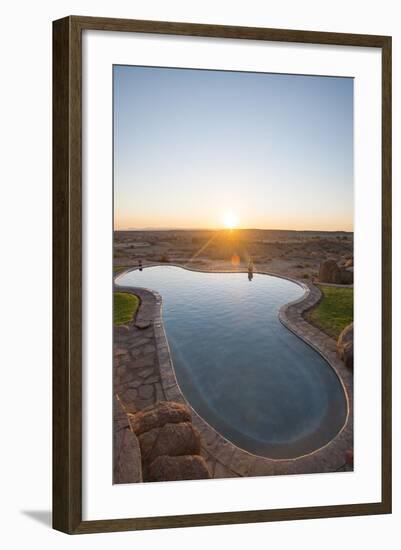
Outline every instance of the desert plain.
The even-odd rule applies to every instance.
[[[140,261],[144,266],[158,263],[177,264],[196,269],[216,271],[245,271],[252,260],[255,271],[265,271],[307,281],[318,277],[320,263],[332,258],[340,267],[351,263],[353,256],[353,233],[342,231],[311,231],[247,229],[195,230],[127,230],[114,232],[114,268],[116,272],[128,267],[136,267]]]

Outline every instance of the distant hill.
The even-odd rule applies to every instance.
[[[249,228],[245,229],[235,229],[233,230],[236,234],[249,237],[250,236],[262,238],[273,238],[277,239],[300,238],[306,238],[321,237],[321,238],[353,235],[353,231],[329,231],[307,230],[264,229]],[[163,233],[164,235],[168,234],[195,233],[199,234],[204,233],[213,233],[217,231],[223,233],[231,230],[223,229],[185,229],[179,228],[175,229],[171,228],[148,228],[142,229],[134,228],[136,229],[115,230],[116,233],[145,233],[152,234]]]

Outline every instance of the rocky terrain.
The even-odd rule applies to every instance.
[[[136,266],[140,260],[145,265],[155,263],[175,263],[206,270],[235,270],[246,269],[249,261],[253,261],[255,270],[268,271],[301,279],[311,279],[318,276],[321,263],[327,260],[332,260],[342,269],[347,267],[353,256],[353,233],[343,232],[291,231],[268,230],[237,229],[216,231],[202,230],[159,230],[137,231],[114,231],[114,268]]]
[[[337,343],[337,351],[340,358],[349,369],[353,369],[354,357],[353,331],[353,323],[344,328],[339,337]]]

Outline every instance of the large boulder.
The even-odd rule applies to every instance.
[[[193,426],[191,422],[184,422],[177,424],[166,424],[162,427],[153,429],[140,435],[138,439],[141,448],[142,462],[151,463],[157,456],[168,455],[172,456],[200,454],[200,437],[199,433]]]
[[[191,412],[188,406],[174,402],[163,401],[145,408],[138,412],[128,414],[130,425],[138,442],[138,446],[140,450],[141,472],[143,481],[163,481],[193,479],[203,479],[211,477],[205,461],[200,455],[201,441],[199,433],[192,425]]]
[[[174,402],[160,401],[155,405],[151,405],[133,414],[129,415],[131,425],[133,430],[138,436],[153,429],[161,427],[169,423],[178,423],[191,421],[191,413],[189,408],[185,405]]]
[[[350,268],[345,268],[341,269],[341,283],[344,284],[353,284],[353,267],[348,267]]]
[[[180,480],[207,479],[211,477],[209,470],[203,457],[197,455],[193,456],[188,455],[184,456],[168,456],[164,455],[158,457],[149,464],[144,473],[144,481],[163,481],[167,480],[171,481]]]
[[[330,283],[341,284],[341,271],[337,263],[333,260],[326,260],[320,264],[319,273],[319,281],[325,283]]]
[[[339,337],[337,343],[337,351],[339,356],[343,361],[347,368],[353,369],[353,322],[344,328]]]
[[[114,454],[113,483],[133,483],[142,481],[142,476],[141,455],[139,443],[136,434],[127,428],[124,428],[117,431],[114,435]]]

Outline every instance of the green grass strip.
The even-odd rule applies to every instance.
[[[121,292],[114,292],[114,324],[118,325],[127,324],[132,320],[134,315],[138,308],[139,304],[139,298],[133,294]]]
[[[353,288],[330,287],[332,286],[319,285],[323,295],[323,297],[319,304],[308,313],[307,318],[314,324],[320,328],[329,335],[337,339],[342,330],[353,321]]]

